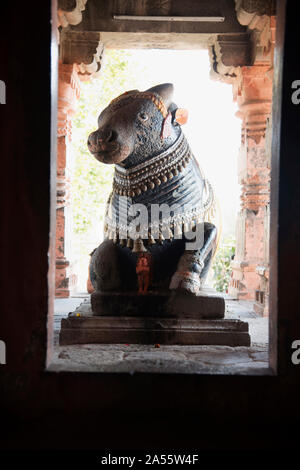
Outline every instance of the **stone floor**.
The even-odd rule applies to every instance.
[[[120,372],[133,374],[139,372],[194,374],[251,374],[255,375],[268,374],[268,318],[259,317],[254,313],[251,302],[226,299],[226,318],[234,318],[249,322],[249,330],[251,338],[251,347],[205,346],[184,346],[162,345],[158,348],[153,345],[117,344],[111,345],[98,344],[76,345],[59,347],[58,338],[61,320],[71,312],[87,297],[83,295],[67,299],[55,299],[54,341],[55,345],[53,359],[49,367],[49,371],[100,372]]]

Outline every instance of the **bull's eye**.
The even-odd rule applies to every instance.
[[[148,119],[148,115],[146,113],[142,112],[140,112],[138,116],[138,118],[142,121],[147,121]]]

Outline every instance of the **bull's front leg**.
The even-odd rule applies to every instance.
[[[203,225],[203,242],[201,248],[193,250],[186,250],[180,258],[176,271],[172,277],[169,288],[173,290],[181,290],[193,294],[197,294],[204,283],[211,263],[211,260],[216,248],[217,229],[213,224],[206,222]]]
[[[112,240],[104,240],[92,254],[89,267],[90,275],[90,279],[93,289],[102,292],[125,290],[131,290],[136,289],[136,260],[128,248],[126,249],[114,244]]]

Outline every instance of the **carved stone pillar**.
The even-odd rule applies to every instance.
[[[70,293],[70,284],[75,285],[77,276],[72,271],[72,267],[67,259],[65,254],[66,230],[66,210],[68,203],[69,189],[68,161],[71,157],[71,117],[75,110],[76,104],[80,94],[80,81],[88,81],[91,77],[95,77],[100,73],[102,56],[104,49],[103,44],[100,40],[100,32],[90,32],[72,31],[71,27],[81,22],[86,6],[87,0],[58,0],[58,16],[60,51],[59,79],[58,90],[58,141],[57,164],[57,216],[56,239],[56,297],[68,297]]]
[[[269,17],[269,35],[265,34],[265,46],[257,48],[256,60],[252,67],[240,67],[238,76],[234,83],[234,97],[238,104],[239,110],[237,114],[242,120],[242,135],[238,166],[239,182],[241,186],[241,210],[238,216],[236,231],[236,254],[232,264],[232,275],[229,287],[229,294],[239,299],[255,300],[255,308],[258,313],[266,315],[268,310],[269,240],[270,162],[270,139],[271,129],[270,118],[272,98],[273,52],[275,24],[274,17]]]
[[[238,165],[238,175],[242,190],[241,199],[241,206],[236,225],[236,253],[232,265],[232,273],[228,291],[231,296],[240,299],[255,300],[254,308],[258,313],[266,315],[268,311],[269,244],[269,193],[271,138],[271,123],[270,118],[272,95],[273,59],[275,40],[275,0],[235,0],[236,13],[238,21],[247,28],[245,32],[234,38],[219,36],[213,38],[209,47],[212,78],[232,85],[234,98],[239,106],[238,116],[242,119],[241,134],[241,144]]]
[[[56,235],[56,274],[55,285],[56,289],[55,293],[56,297],[67,297],[70,295],[68,270],[69,262],[66,258],[65,253],[65,211],[68,203],[69,189],[69,183],[68,166],[67,161],[69,157],[68,153],[71,136],[71,117],[75,110],[76,103],[80,95],[80,82],[78,78],[77,73],[73,65],[59,64],[59,71],[58,96],[58,127],[57,132],[58,136],[57,145],[57,192]]]

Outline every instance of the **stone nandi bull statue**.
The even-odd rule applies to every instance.
[[[100,291],[137,290],[136,262],[140,252],[148,252],[151,259],[151,277],[153,289],[166,289],[179,290],[192,294],[197,294],[206,277],[216,245],[217,230],[214,225],[206,221],[206,216],[213,205],[213,193],[210,184],[205,180],[180,127],[187,121],[187,111],[178,108],[172,101],[173,85],[168,83],[159,85],[142,92],[136,90],[128,91],[112,101],[107,108],[103,110],[98,119],[98,129],[88,137],[88,148],[99,162],[115,165],[113,188],[108,201],[105,219],[105,241],[92,253],[90,265],[90,279],[94,289]],[[152,215],[156,206],[156,218]]]

